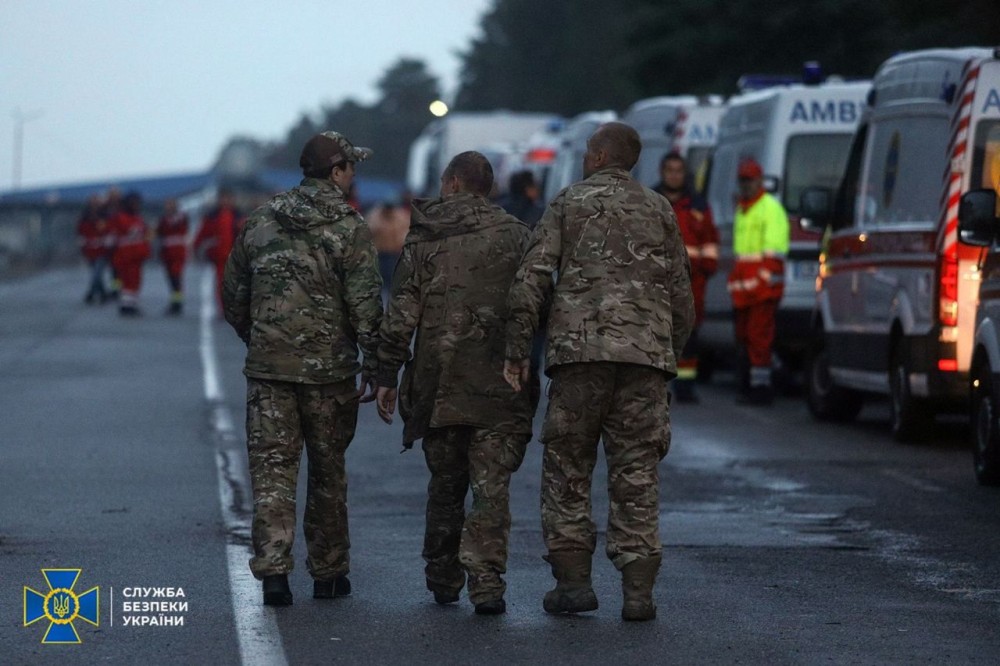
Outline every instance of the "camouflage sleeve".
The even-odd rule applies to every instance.
[[[667,239],[668,278],[672,323],[672,345],[675,358],[681,358],[681,353],[691,334],[695,321],[694,302],[690,276],[691,272],[690,262],[674,211],[668,210]]]
[[[251,275],[249,260],[244,241],[244,233],[241,233],[234,244],[226,263],[224,272],[222,297],[224,317],[244,342],[249,343],[252,322],[251,317]]]
[[[519,361],[529,358],[534,333],[539,327],[543,309],[548,300],[553,287],[552,275],[558,269],[561,257],[562,233],[562,196],[558,196],[549,206],[532,235],[508,296],[508,319],[506,327],[506,359]]]
[[[382,283],[377,264],[377,255],[369,228],[363,221],[356,227],[350,250],[344,257],[344,296],[348,311],[350,322],[357,336],[358,343],[363,356],[362,371],[363,377],[374,377],[377,369],[377,352],[379,329],[382,316],[382,307],[381,294]]]
[[[392,294],[380,331],[380,340],[378,352],[378,363],[377,384],[382,387],[393,388],[397,386],[399,370],[410,357],[410,347],[413,334],[421,318],[422,312],[422,301],[414,245],[408,243],[404,248],[393,275]]]

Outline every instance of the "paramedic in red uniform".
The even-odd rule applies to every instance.
[[[676,215],[690,261],[691,271],[691,282],[696,314],[695,327],[677,363],[678,374],[674,382],[674,395],[679,402],[698,402],[695,386],[698,367],[698,330],[704,318],[705,292],[708,279],[718,270],[719,236],[714,224],[711,211],[706,201],[695,194],[688,184],[686,162],[678,152],[670,152],[662,159],[660,167],[661,181],[653,190],[668,199]]]
[[[182,313],[184,297],[182,277],[187,254],[187,238],[189,230],[189,221],[187,216],[179,211],[176,200],[169,199],[164,202],[164,212],[158,223],[156,231],[160,249],[160,258],[166,271],[168,280],[171,290],[171,298],[167,313],[171,315],[178,315]]]
[[[121,290],[119,310],[122,316],[136,316],[140,314],[138,307],[138,295],[141,287],[142,265],[152,255],[147,227],[140,213],[142,199],[138,193],[129,193],[123,198],[121,209],[113,218],[112,225],[114,241],[114,249],[112,257],[112,264],[121,283]]]
[[[226,190],[219,190],[218,205],[206,215],[193,244],[196,251],[204,249],[206,258],[215,264],[217,288],[216,292],[217,298],[221,299],[223,277],[226,263],[235,239],[239,233],[241,221],[239,213],[235,207],[231,193]]]
[[[778,305],[783,294],[785,259],[789,251],[790,229],[786,212],[778,199],[766,192],[763,185],[763,170],[758,162],[750,158],[742,160],[738,168],[739,195],[733,229],[734,266],[727,284],[734,306],[736,337],[743,359],[749,370],[749,386],[740,402],[766,405],[773,401],[771,359],[775,333],[775,318]]]
[[[89,197],[77,225],[77,233],[82,253],[91,270],[89,287],[85,297],[85,302],[89,304],[96,302],[103,303],[110,297],[110,291],[105,287],[104,275],[108,262],[108,242],[109,226],[107,222],[101,215],[101,209],[102,203],[99,196],[94,195]]]

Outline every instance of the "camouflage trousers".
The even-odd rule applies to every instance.
[[[541,437],[544,447],[541,509],[545,542],[549,552],[584,550],[594,553],[596,545],[596,527],[591,515],[591,487],[599,440],[603,438],[608,470],[608,487],[610,499],[606,547],[608,556],[619,570],[634,560],[660,555],[658,491],[659,487],[658,464],[670,447],[669,407],[667,400],[667,377],[663,372],[647,366],[608,362],[588,362],[562,365],[553,368],[548,407]]]
[[[467,572],[470,601],[475,604],[503,597],[506,587],[502,576],[506,571],[510,527],[509,490],[511,476],[521,465],[530,436],[525,434],[507,434],[465,426],[432,428],[424,438],[422,447],[431,476],[429,484],[423,556],[426,562],[425,572],[428,589],[456,593],[463,588]],[[473,498],[471,510],[465,514],[465,498],[471,485]]]
[[[358,405],[354,378],[331,384],[304,384],[248,378],[247,419],[247,439],[250,474],[254,504],[252,535],[254,555],[249,564],[254,577],[289,573],[293,568],[292,547],[296,530],[296,488],[303,441],[307,452],[308,482],[303,528],[308,551],[307,568],[316,580],[330,580],[349,571],[349,546],[345,452],[355,433]]]

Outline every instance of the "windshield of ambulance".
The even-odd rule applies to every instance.
[[[852,139],[852,134],[841,133],[839,134],[815,134],[794,136],[789,139],[786,150],[785,171],[783,178],[783,203],[787,211],[792,214],[798,214],[802,192],[808,187],[820,187],[827,188],[832,192],[836,192],[844,172]]]
[[[1000,195],[1000,121],[996,120],[979,121],[976,130],[973,157],[973,168],[971,181],[971,189],[992,189]]]

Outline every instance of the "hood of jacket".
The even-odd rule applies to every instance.
[[[406,243],[441,239],[453,236],[473,233],[496,226],[508,224],[523,224],[516,218],[508,214],[500,207],[484,197],[469,193],[457,193],[434,199],[417,199],[413,201],[410,228]]]
[[[285,229],[302,231],[311,229],[340,220],[357,212],[348,202],[342,190],[330,181],[313,178],[306,178],[301,181],[300,185],[287,192],[274,196],[269,205],[275,218]]]

